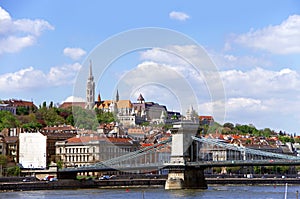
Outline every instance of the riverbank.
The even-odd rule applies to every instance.
[[[82,181],[76,180],[62,180],[50,182],[48,181],[17,182],[0,182],[0,191],[15,191],[38,190],[44,190],[67,189],[74,189],[97,188],[113,188],[136,187],[164,187],[166,179],[117,179],[113,180],[86,180]],[[296,178],[235,178],[207,178],[206,180],[208,185],[216,185],[220,184],[224,185],[228,184],[229,185],[279,185],[288,183],[289,184],[300,184],[300,179]]]
[[[0,191],[15,191],[36,190],[42,190],[47,189],[45,190],[58,189],[73,189],[96,188],[103,188],[101,187],[110,188],[135,187],[147,187],[164,186],[166,179],[123,179],[121,180],[82,180],[84,181],[76,180],[60,180],[51,182],[49,181],[44,181],[22,182],[4,182],[0,183]]]

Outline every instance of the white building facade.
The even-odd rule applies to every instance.
[[[24,133],[20,133],[19,136],[19,162],[24,168],[33,169],[45,169],[47,165],[46,166],[47,158],[47,136],[45,136],[39,132],[26,132]]]

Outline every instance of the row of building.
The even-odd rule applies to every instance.
[[[106,161],[152,145],[168,139],[171,135],[171,131],[164,131],[161,129],[154,129],[149,127],[122,129],[114,123],[109,124],[103,124],[98,127],[97,131],[87,130],[79,130],[71,126],[45,127],[41,131],[33,132],[25,132],[18,128],[4,129],[0,135],[0,154],[6,155],[13,164],[17,163],[26,168],[37,168],[41,169],[45,168],[52,162],[56,162],[60,161],[64,167],[84,166],[96,163],[102,161]],[[232,135],[223,135],[217,132],[213,134],[204,135],[207,138],[217,139],[222,142],[242,147],[276,153],[291,155],[296,155],[300,145],[280,142],[276,136],[270,138]],[[202,146],[200,153],[205,152],[204,156],[199,156],[198,160],[217,161],[239,159],[238,155],[230,150],[212,146]],[[145,156],[143,161],[144,163],[163,162],[168,161],[170,156],[171,150],[170,146],[167,145],[152,156]]]
[[[19,128],[5,129],[0,133],[0,154],[8,156],[10,166],[17,164],[24,168],[33,169],[45,169],[53,162],[61,162],[63,167],[71,167],[86,166],[97,162],[109,160],[129,153],[158,142],[171,134],[159,130],[155,130],[149,127],[127,129],[126,132],[114,123],[104,125],[104,123],[98,127],[97,131],[87,130],[79,130],[71,126],[67,125],[55,127],[47,127],[35,132],[26,132]],[[145,163],[156,161],[166,161],[170,156],[170,146],[166,146],[155,154],[146,156],[139,160]]]

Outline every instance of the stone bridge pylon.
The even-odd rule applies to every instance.
[[[165,185],[165,189],[207,189],[207,184],[204,175],[204,169],[197,167],[189,166],[188,162],[193,162],[197,160],[200,147],[200,143],[193,141],[192,136],[197,136],[199,124],[185,121],[183,121],[174,124],[171,130],[172,136],[172,148],[170,162],[166,164],[169,170],[168,178]]]

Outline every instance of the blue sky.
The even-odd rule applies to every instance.
[[[89,57],[102,42],[115,35],[132,29],[148,27],[158,27],[177,31],[193,39],[204,48],[217,67],[224,86],[226,114],[223,122],[228,122],[254,125],[258,128],[268,127],[275,130],[284,130],[291,133],[300,133],[300,75],[300,2],[296,0],[234,1],[107,1],[27,1],[1,0],[0,6],[0,99],[7,99],[14,98],[28,100],[32,100],[39,106],[43,101],[61,103],[73,94],[74,84],[79,72],[86,69]],[[117,85],[128,72],[137,68],[141,69],[150,68],[159,70],[164,66],[169,66],[175,71],[181,74],[196,87],[201,87],[201,92],[197,93],[198,101],[193,106],[201,115],[212,114],[211,107],[215,102],[210,99],[209,92],[199,77],[187,69],[184,63],[170,55],[154,49],[149,49],[144,51],[132,52],[118,58],[115,62],[111,64],[101,80],[97,84],[96,94],[100,91],[102,99],[110,99],[114,94]],[[142,87],[136,91],[128,90],[128,94],[120,93],[120,97],[129,95],[132,101],[136,100],[136,95],[141,91],[148,101],[155,101],[166,105],[169,109],[183,111],[178,108],[179,100],[167,91],[156,85]],[[190,50],[187,46],[178,49],[186,52]],[[130,80],[134,81],[136,77],[131,75]],[[97,68],[97,62],[92,65]],[[141,70],[138,74],[142,75]]]

